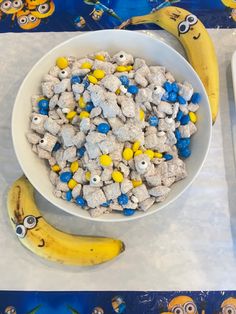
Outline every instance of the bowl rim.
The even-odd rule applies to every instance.
[[[18,99],[25,84],[28,78],[35,70],[41,62],[42,60],[46,59],[48,55],[59,49],[61,47],[68,44],[72,41],[76,40],[77,38],[93,36],[94,33],[105,33],[124,32],[134,34],[139,37],[147,37],[156,42],[162,45],[167,49],[172,50],[172,52],[176,54],[186,66],[190,68],[195,75],[198,80],[206,99],[208,107],[209,115],[211,118],[211,109],[208,96],[205,88],[198,74],[194,69],[187,59],[183,57],[180,53],[171,46],[165,42],[156,37],[151,36],[144,32],[128,30],[110,29],[106,30],[98,30],[90,32],[81,33],[66,40],[62,42],[55,46],[44,54],[33,66],[22,81],[14,102],[11,119],[11,134],[15,153],[18,161],[23,172],[26,176],[37,192],[41,195],[50,203],[54,206],[67,213],[80,218],[95,222],[104,222],[108,223],[132,221],[146,217],[156,213],[161,210],[173,203],[177,199],[188,189],[199,174],[206,160],[209,150],[211,142],[212,134],[212,123],[209,123],[209,138],[205,152],[204,152],[201,164],[192,178],[185,187],[166,204],[159,203],[159,207],[151,211],[144,212],[140,215],[125,216],[117,215],[117,218],[106,219],[104,215],[96,217],[88,216],[84,216],[79,213],[72,213],[71,210],[54,203],[53,201],[50,201],[47,195],[38,189],[38,185],[35,179],[32,177],[27,169],[27,167],[20,155],[18,148],[17,150],[18,144],[15,135],[16,131],[15,122],[17,117],[16,114],[16,105],[19,101]]]

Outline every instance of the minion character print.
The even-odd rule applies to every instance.
[[[227,8],[232,9],[231,13],[231,17],[236,23],[236,0],[221,0],[221,1]]]
[[[115,313],[116,313],[120,314],[125,313],[126,307],[125,301],[124,301],[122,297],[118,296],[116,296],[112,298],[112,307]]]
[[[169,302],[168,307],[168,312],[163,312],[160,314],[201,314],[205,314],[205,310],[201,310],[201,312],[200,313],[197,309],[197,307],[194,301],[191,297],[182,295],[184,296],[178,296],[174,298]]]
[[[221,306],[221,310],[219,314],[236,314],[236,298],[231,297],[227,299],[222,302]]]
[[[9,306],[5,309],[4,314],[17,314],[15,307],[11,306]]]
[[[53,14],[55,10],[55,5],[53,0],[0,0],[0,18],[11,16],[12,23],[16,22],[19,27],[24,30],[30,30],[35,28],[40,25],[42,19],[47,18]]]

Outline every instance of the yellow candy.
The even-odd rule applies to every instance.
[[[154,157],[157,158],[162,158],[163,156],[163,154],[158,152],[154,152]]]
[[[133,66],[129,65],[131,66],[126,66],[126,70],[129,71],[131,71],[133,68]]]
[[[125,148],[122,154],[124,159],[128,161],[128,160],[132,159],[133,155],[133,150],[130,148]]]
[[[79,162],[77,161],[75,161],[71,163],[70,168],[70,169],[73,173],[77,171],[79,167]]]
[[[88,62],[84,62],[81,66],[81,69],[91,69],[92,68],[92,64]]]
[[[132,183],[134,188],[139,186],[142,185],[142,181],[140,180],[141,181],[133,180],[132,179]]]
[[[64,68],[68,67],[68,60],[64,57],[59,57],[58,59],[57,57],[56,64],[60,69],[66,69]]]
[[[124,178],[122,173],[119,171],[116,170],[112,172],[112,178],[114,181],[119,183],[123,181]]]
[[[139,112],[140,120],[143,121],[145,117],[145,114],[143,110],[141,108]]]
[[[118,88],[115,93],[117,94],[115,95],[119,95],[121,91],[119,88]]]
[[[134,156],[137,156],[143,153],[141,150],[137,150],[134,154]]]
[[[55,165],[51,167],[51,170],[55,172],[57,172],[61,170],[60,166],[56,164]]]
[[[93,84],[97,84],[98,81],[97,78],[91,75],[88,75],[88,80]]]
[[[104,78],[105,74],[106,73],[102,70],[96,69],[95,71],[94,69],[93,75],[95,78],[100,79]]]
[[[76,112],[74,111],[70,111],[72,112],[67,113],[66,118],[70,120],[71,119],[72,119],[76,116]]]
[[[132,148],[135,153],[138,149],[139,151],[140,143],[141,145],[140,141],[136,141],[135,143],[134,141]]]
[[[84,101],[82,96],[80,96],[78,103],[80,108],[82,109],[86,107],[86,103]]]
[[[90,115],[89,112],[85,111],[81,111],[80,116],[79,114],[80,119],[87,118],[89,118]]]
[[[100,164],[105,167],[110,166],[112,164],[112,160],[110,156],[108,155],[101,155],[99,158]]]
[[[143,153],[147,155],[148,155],[150,159],[153,159],[154,155],[154,152],[151,150],[147,150]]]
[[[90,181],[91,176],[91,172],[87,171],[85,174],[85,177],[87,181]]]
[[[116,69],[117,72],[123,72],[127,71],[127,67],[123,66],[117,66]]]
[[[193,112],[189,112],[189,117],[192,122],[195,123],[197,122],[197,117],[195,113]]]
[[[102,61],[105,61],[105,57],[102,55],[97,55],[96,54],[95,59]]]
[[[71,189],[72,189],[78,184],[74,179],[70,179],[68,183],[68,187]]]

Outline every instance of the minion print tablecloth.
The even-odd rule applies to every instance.
[[[177,5],[190,11],[199,17],[207,28],[234,28],[236,24],[236,5],[235,0],[139,0],[72,0],[68,1],[54,0],[0,0],[0,32],[19,32],[32,31],[30,32],[52,31],[56,32],[63,31],[85,31],[112,28],[117,27],[123,21],[133,16],[146,14],[165,5]],[[157,26],[151,25],[146,25],[146,29],[157,29]],[[130,29],[143,29],[143,26],[139,27],[135,26]]]

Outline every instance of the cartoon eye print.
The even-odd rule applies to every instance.
[[[43,4],[39,5],[37,9],[39,13],[43,14],[47,13],[50,9],[50,7],[48,3]]]
[[[28,21],[28,20],[27,16],[21,16],[18,20],[18,22],[22,24],[26,24]],[[41,118],[36,116],[34,118],[33,116],[32,122],[37,125],[38,124],[42,123],[41,122]]]
[[[28,17],[28,18],[30,22],[34,22],[38,19],[36,17],[30,14]]]
[[[229,306],[225,306],[222,310],[222,314],[236,314],[236,310],[234,306],[228,305]]]
[[[11,1],[4,1],[1,5],[0,7],[3,12],[5,11],[3,10],[9,10],[10,9],[12,5]]]
[[[190,25],[188,21],[185,21],[181,22],[178,26],[179,35],[180,34],[184,34],[188,32],[190,28]]]
[[[187,314],[196,314],[197,312],[196,306],[193,302],[189,302],[184,305],[184,309],[186,313]]]
[[[22,1],[18,0],[16,0],[12,2],[12,6],[17,9],[21,8],[22,4]]]
[[[185,314],[183,308],[180,306],[176,306],[172,309],[172,313],[177,314]]]
[[[198,21],[198,19],[195,15],[191,14],[187,16],[185,20],[185,21],[189,23],[189,25],[195,25]]]
[[[27,216],[24,219],[23,224],[25,228],[29,229],[33,229],[37,224],[37,218],[31,215]]]
[[[18,23],[22,25],[29,23],[28,22],[28,17],[26,16],[22,16],[18,19]],[[36,124],[40,123],[38,121],[38,119],[36,116],[33,120],[34,123]]]
[[[17,225],[15,229],[16,235],[20,238],[24,238],[27,232],[27,230],[24,225],[20,224],[18,225]]]

